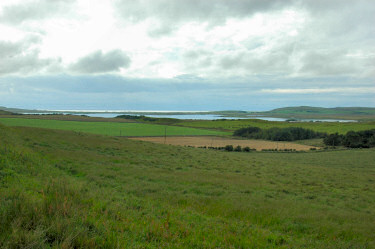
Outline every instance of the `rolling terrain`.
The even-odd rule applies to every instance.
[[[299,127],[313,130],[317,132],[333,133],[337,132],[343,134],[349,131],[356,131],[372,129],[375,127],[375,121],[359,122],[348,122],[344,123],[340,122],[281,122],[250,119],[236,120],[186,120],[182,122],[176,123],[176,125],[181,126],[198,128],[213,129],[225,131],[233,131],[241,128],[245,128],[250,126],[254,127],[258,127],[262,129],[268,129],[274,127],[284,128],[289,127]]]
[[[78,132],[83,132],[114,136],[164,136],[165,134],[174,136],[178,135],[182,136],[193,135],[226,135],[231,134],[227,132],[208,130],[194,128],[171,126],[152,124],[128,122],[97,122],[67,121],[47,119],[37,119],[25,118],[19,117],[21,118],[0,118],[0,123],[11,126],[17,126],[34,127],[54,129],[70,130]]]
[[[297,106],[295,107],[289,107],[279,108],[268,111],[256,111],[258,112],[238,110],[216,111],[206,111],[200,112],[188,111],[171,111],[167,112],[163,111],[154,111],[150,112],[144,111],[128,111],[120,112],[120,114],[141,115],[175,115],[198,114],[205,114],[216,115],[226,117],[230,117],[251,118],[255,116],[275,117],[291,119],[339,119],[348,120],[371,121],[375,121],[375,108],[371,107],[343,107],[329,108],[305,106]],[[31,114],[35,113],[54,114],[79,114],[102,113],[104,112],[86,111],[62,111],[40,110],[33,110],[14,108],[0,107],[1,110],[18,114],[27,113]],[[115,113],[119,114],[119,112],[107,111],[103,113]]]
[[[223,152],[150,143],[123,138],[60,130],[20,127],[8,127],[0,125],[0,240],[0,248],[49,248],[53,247],[70,248],[161,248],[374,248],[375,196],[375,153],[374,149],[296,153],[249,153]]]

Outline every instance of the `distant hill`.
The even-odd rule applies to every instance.
[[[15,108],[11,108],[0,106],[0,111],[4,111],[9,112],[15,114],[28,113],[41,112],[45,112],[43,111],[33,110],[25,109]]]
[[[15,113],[9,111],[3,110],[2,110],[0,106],[0,115],[14,115]]]
[[[375,115],[375,108],[365,107],[342,107],[328,108],[316,107],[304,106],[300,106],[298,107],[288,107],[275,109],[267,112],[265,113],[282,114],[314,114],[335,115]]]
[[[186,115],[191,114],[204,114],[219,115],[225,117],[239,117],[243,118],[252,117],[255,115],[260,115],[270,117],[275,117],[291,119],[344,119],[349,120],[370,121],[375,120],[375,108],[369,107],[341,107],[329,108],[305,106],[299,106],[295,107],[287,107],[274,109],[269,111],[259,112],[235,110],[213,111],[197,112],[193,111],[189,112],[174,111],[168,112],[163,111],[157,112],[125,112],[120,114],[129,114],[134,115],[138,114],[143,115],[177,115],[182,114]],[[0,115],[21,114],[27,114],[40,113],[47,114],[58,113],[62,114],[67,112],[57,111],[36,110],[2,107],[0,106]],[[78,112],[80,111],[71,111],[70,114],[80,114],[99,113],[94,111]]]

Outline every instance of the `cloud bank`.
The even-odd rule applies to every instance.
[[[43,92],[50,94],[87,97],[87,102],[94,103],[92,95],[120,107],[137,100],[156,105],[174,102],[176,106],[198,105],[214,108],[218,106],[239,109],[262,103],[266,106],[283,105],[305,105],[312,104],[321,106],[348,105],[374,105],[375,59],[375,2],[364,0],[209,0],[205,1],[191,0],[148,0],[130,1],[124,0],[102,1],[78,0],[3,0],[0,4],[0,33],[8,35],[0,37],[0,86],[2,97],[1,105],[15,104],[15,98],[26,105],[47,99],[39,95]],[[27,89],[29,93],[26,97],[22,89]],[[25,103],[20,96],[29,101]]]

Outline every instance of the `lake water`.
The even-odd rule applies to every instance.
[[[224,119],[228,120],[235,119],[257,119],[269,121],[277,121],[282,122],[288,120],[287,118],[281,118],[261,116],[236,117],[232,117],[209,114],[183,114],[177,115],[160,114],[156,115],[144,115],[148,117],[163,118],[188,119],[193,120],[213,120]],[[75,115],[85,115],[90,117],[94,117],[113,118],[119,115],[138,115],[140,114],[118,113],[101,112],[95,113],[78,113],[72,113]],[[357,122],[356,120],[352,120],[330,119],[300,119],[294,122]],[[43,114],[41,113],[32,113],[35,114]],[[73,114],[71,113],[62,113],[65,114]]]
[[[163,114],[165,115],[159,114],[161,115],[144,115],[148,117],[163,118],[188,119],[195,120],[213,120],[224,119],[228,120],[233,119],[257,119],[269,121],[277,121],[282,122],[288,120],[287,118],[282,118],[270,117],[260,116],[238,117],[231,117],[209,114],[197,114],[193,115],[191,114],[171,115]],[[301,119],[297,121],[300,122],[358,122],[355,120],[351,120],[329,119]],[[112,118],[122,114],[114,113],[94,113],[92,114],[84,114],[91,117],[97,117]],[[134,114],[129,114],[132,115]]]
[[[221,117],[220,115],[204,114],[198,114],[194,115],[190,114],[173,115],[162,114],[158,115],[143,115],[149,117],[162,118],[166,118],[183,119],[202,120],[208,120],[227,119],[244,119],[246,118],[232,117]],[[112,118],[123,114],[113,113],[97,113],[93,114],[83,114],[92,117],[97,117]],[[127,115],[137,115],[138,117],[138,114],[124,114]]]

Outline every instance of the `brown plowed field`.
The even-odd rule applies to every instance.
[[[188,137],[186,136],[184,137],[166,137],[166,139],[163,137],[134,137],[129,139],[145,141],[164,144],[164,143],[172,145],[190,146],[199,147],[203,146],[212,147],[223,147],[229,145],[245,147],[247,146],[253,149],[259,150],[266,149],[287,149],[304,150],[308,150],[311,148],[318,148],[313,146],[303,145],[287,142],[279,142],[259,140],[245,140],[229,138],[220,137],[204,136],[192,136]]]

